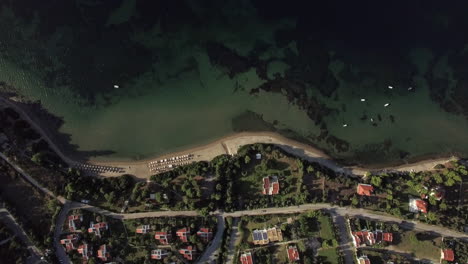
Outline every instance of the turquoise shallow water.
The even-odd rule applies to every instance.
[[[213,2],[204,6],[194,1],[186,1],[186,7],[166,5],[154,6],[154,18],[145,13],[146,8],[138,2],[127,0],[108,5],[97,0],[95,5],[79,1],[79,13],[76,6],[60,6],[60,10],[69,16],[46,17],[42,7],[32,8],[33,19],[26,19],[29,14],[6,4],[2,5],[0,33],[9,32],[0,46],[0,80],[15,88],[16,92],[31,100],[40,100],[45,109],[64,120],[64,124],[58,132],[71,135],[71,143],[79,146],[78,151],[113,151],[112,155],[93,157],[99,159],[139,159],[205,143],[237,131],[252,130],[274,130],[321,148],[338,158],[365,163],[377,163],[399,161],[426,155],[457,153],[464,155],[468,152],[468,123],[459,100],[463,95],[460,62],[453,60],[450,52],[445,52],[437,45],[406,45],[365,49],[350,42],[338,41],[324,32],[318,33],[303,25],[303,19],[292,15],[269,18],[256,1],[229,1],[223,4]]]

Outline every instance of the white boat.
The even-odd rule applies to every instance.
[[[366,100],[367,99],[361,98],[361,102],[365,102]]]
[[[374,122],[373,118],[371,118],[370,121],[373,122]]]
[[[388,103],[384,104],[384,107],[388,107],[390,104],[391,103]]]
[[[393,86],[388,86],[388,89],[393,89]]]
[[[112,86],[116,89],[120,88],[118,87],[120,86],[115,84]]]
[[[409,86],[408,91],[410,91],[414,88],[410,87]]]
[[[343,127],[347,127],[349,125],[347,124],[343,124]]]

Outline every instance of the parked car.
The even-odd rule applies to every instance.
[[[81,203],[88,204],[89,204],[90,201],[85,199],[83,199],[82,198]]]

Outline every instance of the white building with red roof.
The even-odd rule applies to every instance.
[[[151,259],[160,260],[161,260],[168,256],[169,254],[170,253],[166,250],[160,249],[156,249],[151,251]]]
[[[171,240],[172,236],[169,232],[164,231],[162,232],[155,232],[155,239],[159,241],[160,244],[165,245],[169,244],[170,240]]]
[[[190,232],[191,232],[190,228],[183,228],[178,230],[177,229],[176,234],[182,242],[188,242],[188,237],[190,236]]]
[[[81,245],[80,245],[77,250],[79,254],[81,254],[83,260],[86,261],[88,260],[91,255],[92,257],[92,249],[86,243]]]
[[[415,198],[410,198],[409,203],[409,211],[415,213],[423,212],[421,213],[427,213],[427,206],[428,206],[427,202],[421,199]]]
[[[97,236],[101,236],[101,235],[104,231],[108,230],[108,226],[106,222],[102,222],[94,224],[94,222],[92,222],[91,221],[90,226],[88,229],[88,233],[93,233]]]
[[[454,251],[451,249],[441,249],[441,260],[450,261],[454,261],[455,259],[454,255]]]
[[[150,225],[141,225],[143,226],[138,226],[140,227],[136,228],[136,233],[143,234],[145,234],[151,231]]]
[[[358,264],[371,264],[371,262],[367,256],[362,256],[358,258]]]
[[[352,232],[353,243],[355,246],[356,247],[367,246],[371,246],[375,244],[376,243],[375,236],[373,232],[367,231],[363,230],[365,231]]]
[[[253,264],[254,262],[253,263],[253,258],[251,252],[243,252],[245,253],[241,254],[240,259],[241,263],[244,264]]]
[[[299,261],[300,259],[299,253],[296,246],[289,246],[287,250],[288,256],[289,261],[292,262]]]
[[[358,184],[357,189],[357,194],[363,196],[371,196],[374,190],[373,186],[368,184]]]
[[[69,234],[71,235],[67,235],[66,238],[60,240],[60,243],[65,246],[66,250],[66,251],[70,251],[76,249],[77,249],[77,244],[79,239],[78,235],[74,234]]]
[[[97,257],[103,261],[106,261],[110,259],[110,257],[111,257],[107,247],[105,243],[103,246],[102,244],[97,252]]]
[[[69,231],[72,232],[76,232],[80,227],[83,220],[82,215],[71,215],[69,216],[68,217],[68,221]]]
[[[179,252],[185,259],[189,260],[193,260],[194,254],[195,256],[196,251],[192,246],[188,246],[185,248],[183,248],[179,250]]]
[[[198,230],[197,232],[197,236],[201,238],[202,241],[206,243],[210,241],[212,239],[213,235],[212,230],[208,228],[200,228],[199,232]]]
[[[279,194],[280,187],[279,184],[278,177],[276,176],[273,176],[269,177],[264,177],[263,180],[263,189],[262,193],[265,195],[274,195]]]

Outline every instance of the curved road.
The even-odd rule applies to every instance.
[[[406,228],[435,233],[439,235],[459,238],[468,241],[468,235],[439,226],[431,225],[415,221],[411,222],[403,221],[399,218],[386,214],[363,209],[333,206],[329,204],[319,203],[321,204],[305,204],[297,206],[268,208],[232,212],[228,213],[222,212],[212,212],[211,214],[221,218],[230,217],[234,218],[243,216],[254,215],[285,214],[297,213],[315,210],[325,209],[331,211],[332,215],[344,217],[351,216],[389,222],[394,222],[402,224]],[[56,228],[54,232],[54,240],[57,257],[65,263],[70,262],[58,240],[67,214],[70,209],[80,208],[109,216],[118,219],[134,219],[150,217],[164,217],[187,216],[199,216],[198,211],[169,211],[149,212],[125,214],[111,212],[97,207],[76,202],[69,201],[62,197],[54,194],[49,190],[41,185],[32,177],[2,153],[0,153],[0,157],[10,164],[16,170],[29,182],[40,190],[64,204],[56,223]],[[215,253],[219,247],[221,239],[212,242],[209,249]],[[223,226],[218,226],[218,230],[224,230],[224,221],[219,221]],[[212,258],[204,255],[204,258]],[[345,256],[349,254],[344,251]]]

